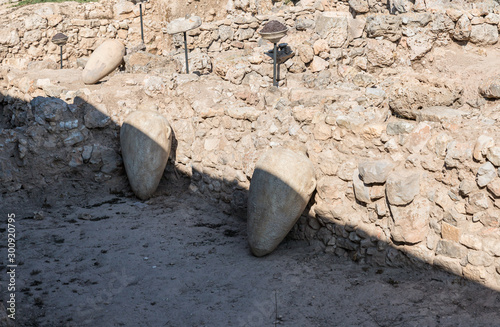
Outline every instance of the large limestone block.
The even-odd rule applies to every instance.
[[[253,254],[257,256],[263,256],[273,251],[286,236],[303,212],[316,186],[316,180],[313,166],[310,160],[303,154],[296,153],[288,149],[281,148],[269,150],[257,162],[250,186],[248,204],[248,234],[250,247]]]
[[[389,90],[388,95],[390,108],[395,115],[400,117],[415,120],[417,117],[417,112],[423,108],[435,106],[452,106],[462,97],[463,87],[451,81],[423,78],[418,79],[413,76],[402,76],[400,80],[396,81]]]
[[[94,84],[117,68],[122,63],[125,52],[125,47],[119,40],[107,40],[94,51],[90,57],[82,73],[82,79],[85,84]]]
[[[330,12],[324,12],[317,17],[316,21],[315,30],[317,34],[319,34],[322,39],[328,40],[329,46],[335,48],[339,48],[344,44],[348,37],[348,19],[351,15],[349,13],[328,11]]]
[[[388,201],[391,205],[405,205],[411,202],[420,191],[420,175],[418,172],[411,170],[398,170],[390,173],[387,179],[386,186],[386,193]]]
[[[369,38],[373,38],[382,37],[392,42],[395,42],[401,38],[402,34],[401,23],[402,25],[402,20],[400,16],[388,15],[372,15],[367,17],[366,22],[366,28],[367,34]]]
[[[365,184],[381,183],[385,183],[390,173],[394,167],[394,162],[387,160],[374,160],[370,161],[364,161],[359,163],[358,167],[361,178]]]
[[[123,159],[126,172],[132,189],[138,198],[144,200],[150,198],[155,191],[160,181],[167,163],[171,148],[172,130],[167,119],[156,112],[152,111],[135,111],[128,116],[121,127],[120,138]]]
[[[429,218],[431,205],[430,201],[425,198],[417,197],[412,203],[406,206],[401,206],[389,205],[392,220],[389,221],[389,227],[392,239],[396,242],[411,244],[415,244],[424,240],[428,233],[429,229]]]
[[[389,66],[393,64],[395,60],[395,56],[396,46],[394,43],[387,40],[382,40],[368,39],[366,49],[367,59],[373,66],[382,67]]]
[[[498,28],[496,25],[484,24],[480,24],[478,25],[474,25],[471,27],[470,40],[473,43],[481,45],[491,45],[497,43],[499,34],[498,32]]]

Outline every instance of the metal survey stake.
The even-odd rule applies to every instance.
[[[278,87],[277,76],[277,43],[274,43],[273,58],[273,86],[274,86]]]
[[[60,69],[64,68],[63,67],[63,45],[65,45],[66,44],[68,40],[68,36],[67,36],[62,33],[56,33],[51,40],[53,43],[60,46]]]
[[[188,56],[187,33],[190,29],[191,30],[198,28],[202,23],[201,18],[197,16],[193,16],[189,14],[184,17],[176,19],[170,22],[167,26],[167,33],[172,35],[183,32],[184,38],[185,62],[186,64],[186,74],[189,74]]]
[[[144,39],[143,24],[142,7],[142,3],[139,3],[140,16],[141,32],[141,36],[142,42],[144,45]]]
[[[277,68],[278,61],[277,54],[278,50],[277,47],[277,43],[286,35],[288,30],[287,27],[277,21],[274,20],[267,23],[264,27],[259,33],[263,39],[267,40],[273,44],[273,86],[278,87]]]
[[[188,55],[187,38],[187,32],[184,32],[184,40],[185,54],[186,70],[186,74],[189,74],[188,59]]]

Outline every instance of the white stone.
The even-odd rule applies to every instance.
[[[396,170],[391,173],[388,178],[386,184],[386,192],[387,198],[390,204],[395,205],[405,205],[411,202],[420,191],[420,177],[419,173],[414,171],[408,170]]]
[[[310,66],[312,72],[317,72],[325,70],[328,66],[328,62],[321,58],[315,55]]]
[[[473,25],[471,29],[470,40],[473,44],[474,43],[481,45],[489,45],[497,43],[499,34],[498,33],[498,27],[493,25],[487,24],[480,24],[478,25]]]
[[[492,137],[484,135],[480,135],[477,140],[474,147],[473,154],[474,159],[479,161],[483,160],[486,155],[489,148],[495,145],[495,143]]]
[[[499,167],[500,165],[500,146],[496,146],[488,148],[487,157],[487,158],[494,166]]]
[[[477,175],[477,183],[479,187],[483,187],[490,183],[497,175],[497,173],[496,168],[489,162],[487,162],[481,166],[478,170]]]
[[[415,244],[425,240],[429,230],[429,215],[431,204],[426,198],[419,197],[410,204],[404,207],[392,205],[389,206],[392,219],[390,220],[389,227],[391,232],[391,236],[394,241],[411,244]]]
[[[394,167],[394,163],[388,160],[378,160],[374,161],[364,161],[359,163],[358,167],[361,178],[365,184],[380,183],[385,183],[390,173]]]
[[[364,203],[369,203],[371,202],[370,193],[370,188],[366,186],[360,178],[359,171],[357,168],[353,173],[353,182],[354,192],[357,200]]]

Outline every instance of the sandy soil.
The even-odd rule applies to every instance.
[[[287,240],[272,254],[263,258],[252,257],[247,247],[245,218],[226,215],[216,207],[188,192],[188,180],[175,183],[162,182],[158,196],[146,202],[139,202],[131,193],[111,194],[94,186],[94,191],[70,187],[46,192],[39,202],[22,193],[3,195],[1,213],[4,225],[8,213],[16,213],[17,261],[17,326],[333,326],[500,326],[500,294],[481,286],[434,269],[370,267],[323,253],[315,245],[302,241]],[[7,244],[5,226],[1,226],[1,257],[5,263]],[[5,303],[7,294],[4,289],[2,299]],[[6,276],[4,267],[0,275]]]

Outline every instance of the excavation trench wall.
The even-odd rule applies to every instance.
[[[331,3],[316,2],[304,7],[284,6],[266,14],[235,13],[224,20],[206,22],[189,36],[192,69],[199,74],[182,74],[184,64],[182,54],[175,51],[181,40],[162,33],[164,22],[146,23],[146,52],[137,47],[137,17],[126,18],[113,9],[107,18],[92,16],[91,11],[80,18],[65,18],[56,24],[51,14],[67,5],[40,5],[34,15],[22,20],[24,25],[0,31],[1,84],[0,175],[2,193],[25,192],[36,195],[53,186],[70,182],[76,186],[94,182],[117,192],[127,186],[118,142],[119,127],[128,113],[140,109],[156,110],[169,119],[176,137],[168,168],[191,178],[190,190],[217,201],[226,212],[245,215],[248,189],[256,161],[267,149],[283,146],[307,153],[316,170],[317,188],[303,216],[291,232],[292,237],[310,239],[327,252],[378,265],[435,265],[498,290],[500,283],[500,141],[497,81],[494,70],[466,81],[454,71],[437,74],[437,61],[446,60],[449,49],[466,49],[473,59],[497,50],[499,16],[497,3],[467,4],[454,8],[415,2],[402,13],[381,3],[364,7],[362,1]],[[97,85],[85,86],[80,80],[77,58],[83,59],[105,36],[122,39],[129,48],[125,68]],[[268,45],[255,32],[269,19],[276,19],[290,27],[284,61],[280,66],[281,88],[271,87],[272,68]],[[41,61],[52,30],[69,33],[68,66],[75,69],[53,70],[58,51],[49,48],[50,60]],[[42,39],[28,41],[29,31],[42,33]],[[101,3],[80,5],[96,7],[95,12],[104,12]],[[42,27],[27,28],[40,21]],[[93,43],[85,48],[81,42]],[[32,50],[41,48],[39,55]]]

